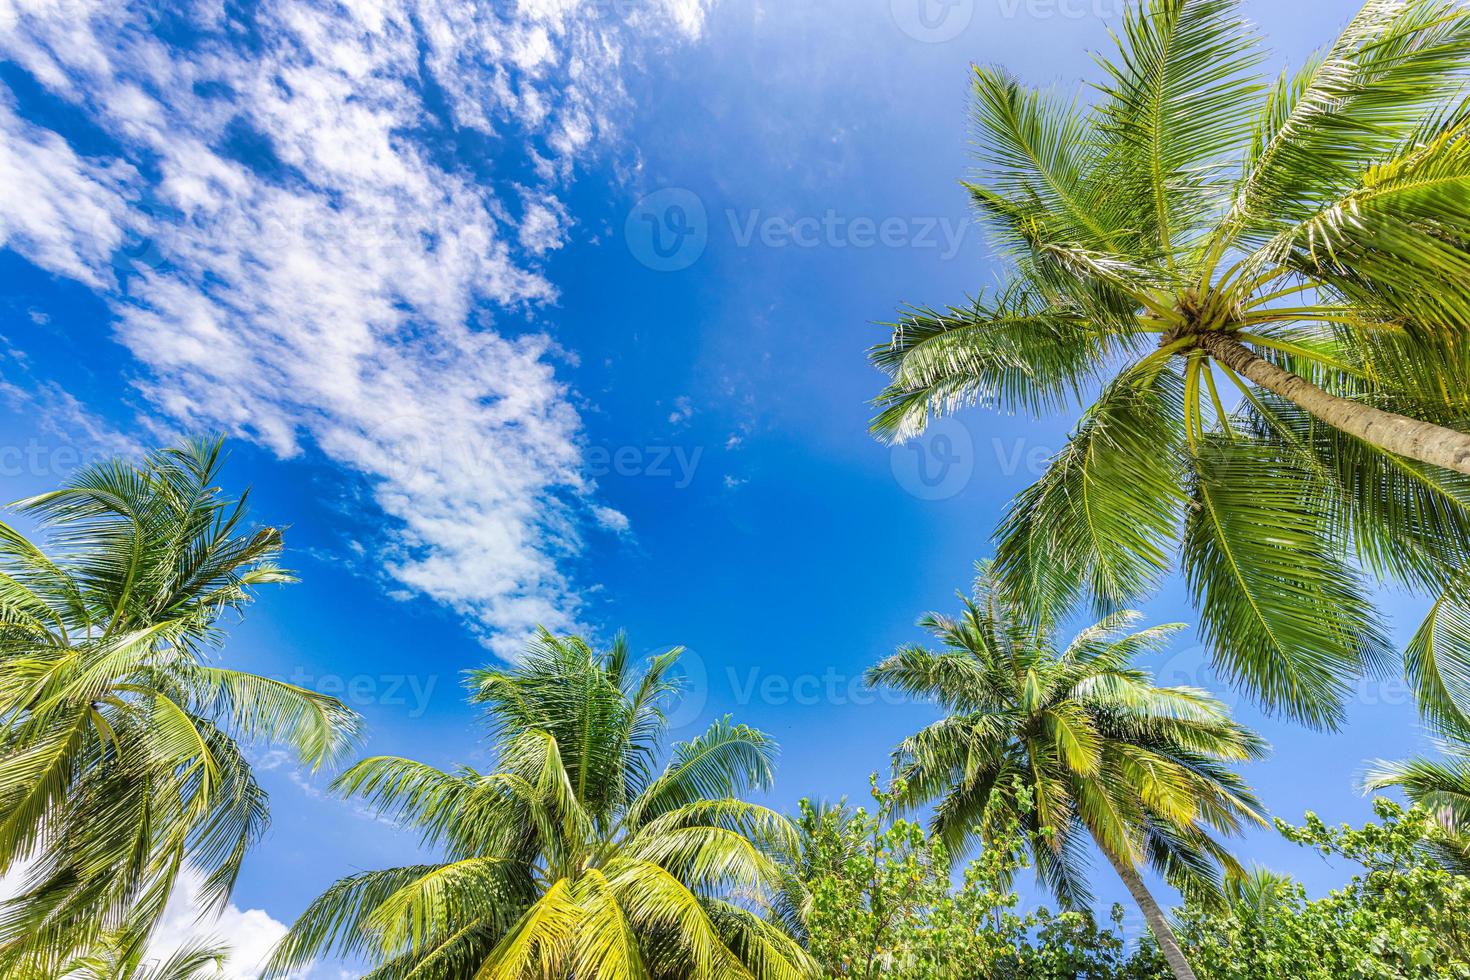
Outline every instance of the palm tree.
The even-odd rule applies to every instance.
[[[206,906],[226,901],[245,854],[266,828],[268,804],[245,755],[245,743],[285,744],[307,765],[320,766],[352,741],[357,717],[335,700],[281,682],[212,665],[208,649],[223,640],[219,617],[250,602],[254,586],[292,580],[273,562],[282,542],[279,529],[246,527],[246,497],[231,502],[217,487],[222,445],[215,440],[152,453],[139,466],[121,461],[92,466],[63,488],[14,505],[37,524],[50,551],[0,522],[0,873],[22,876],[24,893],[0,906],[0,973],[54,969],[75,953],[95,948],[107,933],[137,929],[140,943],[162,913],[179,874],[189,865],[206,874]]]
[[[823,877],[841,872],[847,862],[860,855],[864,838],[859,821],[863,815],[843,799],[836,802],[802,800],[792,820],[795,836],[782,864],[784,877],[781,891],[773,904],[776,912],[789,931],[807,945],[809,937],[806,923],[812,907],[811,885]]]
[[[898,784],[911,805],[937,802],[932,828],[955,855],[975,841],[1004,844],[1005,828],[1021,826],[1040,877],[1069,906],[1089,901],[1082,836],[1089,835],[1138,903],[1175,977],[1194,977],[1164,913],[1139,872],[1143,861],[1188,895],[1215,896],[1221,867],[1234,876],[1242,869],[1209,831],[1234,834],[1246,823],[1262,823],[1261,806],[1231,765],[1264,756],[1266,745],[1255,733],[1232,721],[1223,705],[1198,688],[1155,687],[1149,674],[1131,665],[1137,657],[1160,648],[1178,627],[1169,625],[1131,633],[1137,613],[1118,612],[1078,634],[1064,649],[1056,649],[1052,626],[1030,609],[1009,604],[998,592],[988,567],[984,566],[959,618],[930,614],[920,622],[943,646],[942,651],[907,646],[869,671],[869,681],[939,703],[947,716],[906,740],[894,754]]]
[[[1411,802],[1423,807],[1435,816],[1444,833],[1431,842],[1431,849],[1444,866],[1460,874],[1470,875],[1470,744],[1461,737],[1440,743],[1443,759],[1418,758],[1399,762],[1379,761],[1371,767],[1362,784],[1364,791],[1370,793],[1395,788],[1402,790]]]
[[[1465,832],[1470,832],[1470,747],[1445,746],[1444,760],[1416,759],[1403,762],[1378,762],[1363,782],[1365,792],[1376,792],[1391,788],[1401,788],[1411,801],[1439,814],[1446,826]]]
[[[781,881],[773,848],[790,842],[791,826],[776,813],[738,798],[742,792],[770,786],[775,745],[761,732],[722,719],[694,740],[676,746],[666,767],[655,767],[667,726],[662,706],[676,690],[668,675],[681,651],[654,656],[642,673],[632,670],[625,640],[599,654],[579,637],[556,638],[542,631],[516,666],[481,670],[470,677],[475,701],[485,706],[497,767],[487,774],[464,768],[450,773],[405,758],[370,758],[341,775],[336,785],[399,824],[413,827],[444,856],[441,862],[373,871],[340,880],[313,903],[296,922],[272,958],[267,975],[281,976],[328,952],[367,956],[374,964],[370,980],[393,978],[601,978],[790,978],[806,976],[810,963],[800,947],[766,912]]]
[[[998,533],[998,562],[1009,591],[1062,608],[1088,594],[1103,608],[1120,608],[1152,590],[1178,557],[1218,660],[1260,702],[1315,726],[1336,727],[1354,678],[1392,655],[1362,572],[1441,594],[1438,659],[1408,659],[1408,669],[1431,718],[1470,715],[1470,693],[1447,682],[1470,669],[1470,617],[1462,583],[1470,545],[1470,107],[1461,90],[1470,55],[1470,10],[1450,0],[1372,0],[1324,52],[1266,86],[1254,75],[1264,50],[1233,0],[1151,0],[1129,12],[1096,98],[1083,104],[1024,87],[1002,70],[978,66],[973,76],[980,172],[966,188],[1008,261],[1006,286],[960,307],[906,309],[872,359],[889,375],[873,430],[891,441],[915,436],[935,417],[978,402],[1007,411],[1047,412],[1096,397],[1042,479],[1017,498]]]
[[[1225,898],[1231,914],[1239,921],[1250,925],[1264,933],[1272,929],[1273,923],[1299,887],[1290,876],[1277,873],[1265,868],[1256,867],[1245,875],[1229,879],[1226,883]]]
[[[148,958],[146,941],[142,937],[147,932],[146,923],[131,923],[130,927],[101,937],[95,948],[67,962],[58,974],[50,976],[36,975],[35,980],[180,980],[217,980],[223,976],[221,972],[230,952],[229,948],[207,939],[196,939],[186,943],[164,958]]]

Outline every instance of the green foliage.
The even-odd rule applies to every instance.
[[[1013,826],[952,884],[944,843],[895,815],[895,798],[876,789],[874,810],[802,805],[799,867],[808,884],[809,904],[805,919],[811,951],[828,977],[858,980],[888,976],[906,980],[1020,980],[1159,980],[1170,974],[1151,940],[1130,948],[1121,939],[1122,908],[1114,905],[1110,924],[1100,924],[1087,909],[1057,913],[1043,907],[1023,915],[1008,882],[1025,863],[1020,830]],[[1227,880],[1222,900],[1191,900],[1174,915],[1178,938],[1200,980],[1421,980],[1470,976],[1470,929],[1463,916],[1470,899],[1470,878],[1455,873],[1438,860],[1445,831],[1431,812],[1378,799],[1373,803],[1379,821],[1359,828],[1329,826],[1311,813],[1300,827],[1276,822],[1282,835],[1323,858],[1359,869],[1343,887],[1315,900],[1293,879],[1261,870]]]
[[[775,856],[790,845],[792,828],[782,816],[739,797],[770,786],[776,745],[761,732],[723,719],[698,738],[674,747],[666,766],[658,768],[666,726],[664,707],[676,689],[667,676],[680,650],[653,657],[641,672],[633,669],[624,640],[599,653],[578,637],[557,638],[542,632],[517,665],[472,673],[473,700],[484,706],[498,768],[447,772],[403,758],[374,758],[359,763],[337,779],[336,788],[403,826],[415,828],[444,857],[440,863],[369,872],[341,880],[309,906],[276,950],[267,975],[286,976],[328,952],[365,957],[374,965],[368,978],[434,980],[596,977],[606,980],[677,980],[684,977],[795,980],[809,973],[809,958],[779,920],[767,914],[786,885]]]
[[[190,941],[165,957],[150,957],[138,930],[126,930],[103,936],[93,949],[65,963],[59,974],[65,980],[218,980],[224,976],[223,969],[230,950],[209,940]],[[53,980],[53,978],[37,976],[34,980]]]
[[[1470,249],[1470,107],[1462,88],[1470,60],[1470,7],[1447,0],[1371,1],[1328,49],[1270,85],[1255,73],[1267,54],[1236,0],[1144,0],[1128,9],[1096,99],[1072,102],[1024,86],[1001,69],[977,66],[972,77],[979,170],[967,186],[980,218],[1012,261],[1000,291],[955,306],[906,308],[871,358],[888,376],[872,427],[882,439],[912,438],[934,418],[976,404],[1037,412],[1088,404],[1069,442],[1039,481],[1016,498],[998,533],[997,556],[1005,591],[1061,610],[1087,598],[1105,612],[1138,601],[1176,568],[1185,574],[1219,666],[1266,707],[1322,729],[1339,726],[1353,680],[1391,660],[1384,621],[1372,602],[1370,577],[1399,581],[1439,599],[1402,661],[1428,721],[1439,727],[1470,724],[1470,469],[1464,458],[1470,430]],[[1370,409],[1400,416],[1396,425],[1361,425]],[[1396,437],[1417,419],[1423,440]]]
[[[931,614],[922,621],[943,647],[937,651],[907,646],[869,671],[870,680],[937,703],[946,716],[907,739],[895,753],[896,771],[909,806],[938,802],[932,827],[954,854],[978,842],[994,844],[1011,825],[1021,826],[1039,874],[1064,902],[1078,907],[1088,900],[1084,850],[1089,839],[1121,870],[1148,863],[1180,888],[1215,891],[1220,869],[1237,867],[1214,834],[1235,834],[1247,823],[1261,821],[1262,808],[1233,766],[1263,756],[1266,746],[1259,736],[1232,721],[1225,707],[1202,690],[1182,687],[1161,688],[1132,661],[1165,645],[1178,626],[1133,631],[1138,613],[1114,613],[1061,647],[1042,607],[1013,602],[998,590],[987,566],[983,566],[958,618]]]
[[[1310,813],[1302,826],[1276,823],[1284,837],[1327,858],[1349,862],[1360,869],[1345,886],[1315,901],[1293,880],[1260,871],[1232,887],[1224,910],[1190,905],[1179,914],[1179,933],[1201,977],[1217,980],[1380,978],[1470,978],[1470,929],[1463,911],[1470,906],[1470,879],[1446,868],[1435,856],[1445,833],[1430,812],[1420,807],[1405,809],[1383,798],[1373,801],[1379,821],[1360,828],[1331,827]]]
[[[1150,959],[1129,955],[1115,931],[1101,927],[1086,909],[1055,913],[1044,908],[1023,915],[1009,882],[1026,863],[1019,833],[1014,826],[1006,836],[1007,844],[990,847],[965,867],[961,883],[952,885],[950,855],[941,838],[927,835],[919,824],[896,817],[898,798],[877,788],[875,779],[873,811],[801,803],[799,865],[809,895],[804,920],[809,950],[827,977],[860,980],[975,980],[995,978],[1130,980],[1152,966]],[[1122,914],[1114,908],[1114,928]]]
[[[15,505],[41,527],[42,545],[0,522],[0,874],[22,874],[22,894],[0,907],[0,974],[55,970],[71,956],[151,931],[184,867],[193,865],[206,875],[205,902],[212,907],[227,900],[245,854],[267,828],[267,802],[243,752],[246,743],[288,745],[306,765],[323,765],[352,743],[358,718],[337,701],[281,682],[212,665],[208,652],[223,639],[220,616],[244,608],[259,585],[293,580],[274,563],[282,542],[279,528],[248,526],[246,499],[230,500],[217,487],[222,451],[219,442],[198,442],[151,454],[139,464],[112,461],[81,472],[66,486]]]

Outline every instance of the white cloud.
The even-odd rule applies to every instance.
[[[216,915],[201,917],[198,910],[203,906],[204,877],[192,869],[185,869],[159,923],[149,946],[149,956],[164,959],[191,941],[203,939],[230,949],[221,980],[256,980],[274,947],[285,934],[288,927],[261,909],[241,909],[231,902]],[[304,980],[311,973],[304,971],[291,980]]]
[[[668,423],[675,425],[681,425],[689,421],[695,412],[690,396],[681,395],[674,399],[674,408],[668,416]]]
[[[522,246],[530,252],[537,255],[560,248],[564,245],[572,220],[566,208],[559,200],[549,195],[539,198],[528,192],[523,192],[524,209],[519,228],[519,239]]]
[[[122,147],[115,157],[86,156],[0,103],[0,243],[107,296],[118,318],[117,336],[144,367],[135,383],[156,411],[178,428],[226,428],[288,457],[311,447],[367,479],[390,528],[374,555],[398,584],[455,608],[500,654],[513,655],[530,626],[573,627],[579,603],[561,568],[592,524],[617,530],[582,477],[581,422],[556,371],[559,351],[545,334],[497,332],[486,307],[521,320],[557,297],[538,260],[563,244],[574,222],[559,198],[579,156],[612,140],[623,93],[621,74],[638,55],[630,37],[698,38],[711,0],[668,0],[632,5],[555,0],[442,4],[436,0],[358,0],[327,4],[264,0],[247,15],[210,0],[196,0],[188,48],[171,45],[112,0],[0,0],[0,53],[20,63]],[[530,162],[534,177],[489,187],[473,175],[476,160],[458,157],[456,127],[493,134],[490,144]],[[231,146],[256,146],[248,166]]]
[[[594,515],[600,526],[607,530],[620,534],[629,531],[631,527],[631,521],[625,514],[613,508],[599,506],[594,508]]]
[[[0,244],[10,244],[28,254],[36,263],[97,288],[108,282],[107,259],[122,242],[121,213],[128,207],[120,195],[131,168],[121,164],[110,168],[78,157],[60,136],[26,123],[16,115],[4,91],[0,89],[0,133],[15,134],[0,141],[0,186],[5,188],[4,205],[0,207]]]
[[[201,941],[229,950],[220,980],[257,980],[273,948],[287,932],[288,926],[260,909],[242,909],[231,902],[217,912],[200,914],[204,907],[205,879],[198,871],[186,867],[180,874],[176,887],[149,943],[146,959],[163,960],[190,942]],[[12,898],[22,891],[29,865],[20,865],[0,879],[0,901]],[[314,966],[291,976],[286,980],[309,980],[328,975],[336,967]]]

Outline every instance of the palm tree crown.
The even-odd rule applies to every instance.
[[[146,943],[140,936],[140,930],[127,929],[102,937],[96,948],[66,963],[58,975],[65,980],[223,980],[222,968],[228,958],[229,948],[205,939],[189,941],[165,957],[148,957]],[[58,974],[36,975],[35,980],[53,980]]]
[[[975,841],[1000,837],[1009,825],[1023,828],[1040,876],[1062,900],[1079,905],[1089,899],[1083,842],[1089,836],[1123,878],[1143,908],[1167,957],[1174,938],[1136,869],[1145,860],[1180,889],[1206,895],[1215,892],[1221,865],[1233,874],[1241,869],[1212,833],[1236,834],[1246,822],[1262,822],[1261,807],[1232,765],[1263,756],[1266,746],[1258,736],[1230,719],[1223,705],[1198,688],[1158,688],[1132,660],[1161,647],[1177,626],[1128,633],[1138,614],[1117,612],[1057,649],[1050,624],[1037,625],[1033,610],[1007,605],[984,568],[958,619],[930,613],[921,623],[944,645],[941,651],[907,646],[870,670],[870,681],[939,703],[947,716],[903,742],[894,757],[902,790],[914,805],[938,801],[933,827],[954,854]]]
[[[968,191],[1010,260],[1007,287],[966,307],[907,309],[873,360],[890,375],[873,428],[888,439],[912,437],[934,417],[978,402],[1009,410],[1046,411],[1101,392],[1043,478],[1017,499],[999,532],[998,560],[1009,590],[1064,608],[1083,594],[1116,609],[1152,590],[1178,557],[1200,609],[1202,627],[1227,672],[1265,703],[1313,725],[1336,726],[1355,677],[1392,656],[1361,571],[1395,578],[1443,596],[1436,657],[1409,657],[1409,671],[1432,718],[1470,712],[1470,693],[1448,683],[1470,663],[1464,578],[1470,541],[1470,249],[1470,107],[1461,90],[1470,55],[1470,10],[1446,0],[1372,0],[1323,53],[1267,86],[1254,75],[1263,49],[1233,0],[1151,0],[1129,12],[1097,99],[1084,106],[1024,87],[1000,69],[975,69],[975,117],[981,169]]]
[[[267,826],[266,800],[237,739],[291,745],[305,764],[320,765],[352,741],[358,721],[340,702],[278,681],[213,666],[205,655],[222,638],[219,617],[248,603],[254,586],[292,579],[273,562],[281,544],[278,528],[246,528],[246,500],[226,500],[215,485],[221,461],[219,442],[200,442],[150,455],[141,466],[118,462],[94,466],[62,489],[20,502],[18,511],[37,520],[50,545],[49,552],[0,522],[0,874],[23,871],[24,893],[0,907],[0,972],[55,968],[74,952],[93,949],[106,933],[151,930],[186,864],[205,872],[207,903],[224,903],[246,852]]]
[[[667,723],[662,709],[675,689],[668,677],[680,650],[654,657],[642,673],[632,670],[624,641],[599,654],[580,638],[557,638],[542,632],[518,665],[473,673],[474,700],[485,705],[498,768],[483,774],[466,768],[449,773],[406,759],[376,758],[355,765],[337,784],[404,825],[415,827],[445,856],[443,862],[371,872],[342,880],[317,900],[293,927],[271,962],[275,975],[286,973],[329,949],[366,956],[377,964],[368,977],[476,978],[784,978],[804,976],[809,962],[797,943],[766,913],[782,877],[772,849],[790,840],[790,825],[779,814],[737,798],[742,792],[769,786],[775,745],[758,731],[723,720],[694,740],[675,746],[666,767],[655,766]]]

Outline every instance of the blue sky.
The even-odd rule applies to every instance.
[[[888,450],[864,432],[879,380],[863,355],[900,302],[952,302],[994,282],[1000,270],[966,210],[968,64],[999,61],[1029,81],[1073,91],[1089,78],[1123,0],[923,0],[813,0],[526,0],[477,6],[396,0],[308,3],[220,0],[128,7],[104,0],[0,0],[0,494],[11,500],[59,481],[81,460],[207,429],[232,433],[231,485],[253,485],[256,517],[288,525],[288,560],[303,582],[262,595],[222,652],[231,662],[338,692],[368,718],[371,751],[445,764],[484,762],[459,672],[514,650],[529,626],[628,633],[638,650],[687,645],[691,698],[675,717],[686,736],[728,711],[775,734],[784,747],[776,802],[861,794],[893,744],[931,716],[925,707],[884,703],[855,683],[867,666],[907,639],[920,612],[951,607],[1009,497],[1036,476],[1072,421],[967,413],[915,446]],[[1262,716],[1216,683],[1191,633],[1154,666],[1166,681],[1214,686],[1277,746],[1250,775],[1276,814],[1358,820],[1369,812],[1352,787],[1365,759],[1413,752],[1421,743],[1401,683],[1365,680],[1346,731],[1319,735]],[[324,792],[326,782],[263,754],[276,829],[249,864],[235,899],[240,934],[267,933],[342,873],[407,860],[413,841]],[[1276,67],[1299,62],[1352,15],[1347,0],[1293,4],[1244,2],[1271,42]],[[1262,834],[1241,851],[1325,889],[1344,873]],[[1194,620],[1175,581],[1145,608],[1152,622]],[[1384,596],[1402,635],[1417,619],[1418,599]],[[1099,892],[1121,897],[1101,872]]]

